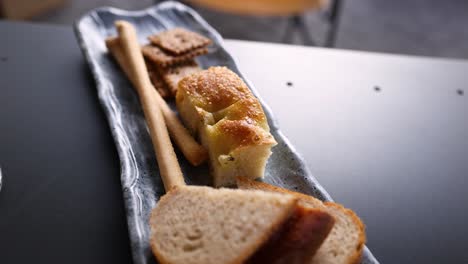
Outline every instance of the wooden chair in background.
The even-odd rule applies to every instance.
[[[0,0],[0,18],[3,18],[17,20],[26,20],[41,15],[50,11],[58,8],[66,3],[66,0]]]
[[[230,1],[208,0],[188,0],[185,2],[217,11],[241,15],[264,16],[283,16],[288,18],[288,24],[283,38],[283,42],[290,42],[295,30],[299,32],[304,44],[316,46],[317,42],[313,37],[304,18],[304,13],[310,11],[325,11],[325,19],[329,26],[324,46],[333,47],[335,44],[342,4],[342,0],[252,0],[236,0]]]

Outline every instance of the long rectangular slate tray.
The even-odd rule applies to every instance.
[[[159,174],[151,141],[138,98],[131,85],[119,68],[108,55],[104,40],[109,36],[116,35],[114,21],[121,19],[127,20],[136,26],[140,42],[145,44],[147,36],[172,27],[182,27],[203,34],[214,41],[208,54],[197,59],[198,63],[204,68],[216,65],[226,66],[243,78],[256,96],[260,98],[254,87],[242,74],[237,67],[235,61],[226,50],[221,36],[193,10],[180,3],[169,1],[141,11],[126,11],[108,7],[98,8],[90,11],[75,23],[75,32],[80,46],[95,78],[99,98],[108,120],[119,154],[121,165],[121,178],[134,264],[157,263],[152,254],[149,245],[149,228],[148,221],[151,210],[165,192]],[[303,160],[279,129],[271,111],[260,99],[270,123],[271,131],[278,143],[266,167],[265,182],[312,195],[324,201],[331,201],[331,198],[307,169]],[[180,153],[177,153],[187,183],[195,185],[209,185],[208,169],[205,165],[197,168],[191,166]],[[379,263],[366,247],[362,264]]]

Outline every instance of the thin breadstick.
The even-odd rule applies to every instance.
[[[199,165],[205,161],[208,155],[206,149],[202,146],[192,137],[188,131],[180,121],[176,114],[170,108],[165,101],[157,91],[153,91],[151,95],[155,98],[163,113],[170,135],[176,144],[190,163],[195,166]],[[136,86],[136,82],[133,74],[132,74],[128,60],[124,54],[118,37],[110,38],[105,41],[108,48],[117,61],[118,63],[132,83]]]
[[[119,36],[123,53],[127,59],[130,67],[128,71],[131,75],[133,80],[141,102],[144,114],[146,118],[157,159],[160,172],[166,191],[168,191],[176,186],[185,185],[184,178],[171,142],[159,104],[156,100],[154,94],[156,92],[150,81],[142,53],[141,53],[135,29],[129,22],[119,20],[115,23]]]
[[[125,74],[130,80],[133,85],[136,85],[135,79],[132,77],[134,77],[130,70],[128,66],[128,63],[121,47],[119,37],[109,37],[111,38],[107,38],[105,42],[108,49],[121,68],[124,72]]]

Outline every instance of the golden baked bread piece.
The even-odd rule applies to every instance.
[[[235,185],[235,176],[243,176],[253,179],[263,177],[265,166],[268,158],[271,154],[271,147],[277,144],[270,133],[266,117],[258,99],[254,97],[250,90],[240,77],[225,67],[212,67],[206,70],[190,75],[180,81],[176,98],[176,104],[182,119],[191,132],[200,139],[201,143],[208,149],[214,183],[216,187]]]

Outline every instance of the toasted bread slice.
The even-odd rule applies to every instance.
[[[312,208],[318,208],[324,210],[333,216],[335,220],[335,224],[330,233],[322,245],[318,250],[310,263],[315,264],[355,264],[360,262],[366,238],[364,225],[357,215],[352,210],[344,208],[341,204],[330,202],[323,202],[311,196],[296,192],[291,191],[258,181],[254,181],[244,177],[237,177],[238,187],[242,189],[250,189],[261,190],[292,195],[299,199],[299,204]]]
[[[180,81],[176,97],[176,104],[182,119],[191,132],[200,139],[203,146],[208,149],[214,185],[215,187],[235,185],[235,177],[245,175],[253,179],[263,177],[265,165],[271,153],[271,147],[277,144],[270,132],[266,117],[258,100],[239,76],[225,67],[213,67],[191,75]]]
[[[270,237],[269,241],[260,248],[246,263],[251,264],[258,263],[283,264],[300,264],[309,263],[316,252],[320,247],[330,232],[334,224],[334,218],[328,213],[323,210],[309,207],[306,207],[298,205],[292,215],[282,227],[281,229]]]
[[[154,254],[161,263],[180,264],[196,264],[200,263],[209,264],[226,264],[243,263],[259,249],[289,219],[297,205],[297,199],[290,195],[259,191],[251,191],[228,189],[215,189],[207,187],[186,186],[184,187],[176,187],[163,196],[153,211],[150,219],[151,233],[151,247]]]

